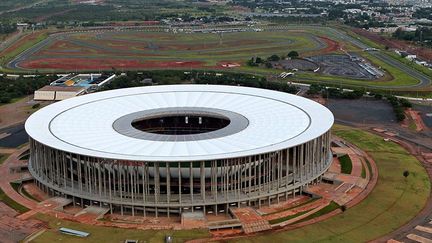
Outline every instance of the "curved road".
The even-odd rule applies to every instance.
[[[370,54],[379,59],[387,64],[397,68],[401,70],[407,74],[419,80],[419,83],[414,85],[408,86],[397,86],[398,88],[407,87],[415,87],[417,88],[422,87],[426,87],[431,85],[431,78],[426,75],[398,61],[391,57],[386,54],[379,51],[369,51]],[[362,42],[335,29],[331,29],[333,33],[341,39],[347,41],[356,46],[362,49],[367,49],[371,47]],[[394,88],[396,86],[391,86]]]
[[[379,51],[369,51],[370,54],[389,65],[401,70],[410,76],[418,80],[419,82],[413,85],[385,86],[386,85],[381,86],[363,85],[362,86],[377,88],[399,89],[406,88],[425,88],[431,86],[431,78],[428,76],[404,64],[391,57],[386,54]],[[361,49],[367,49],[372,47],[334,28],[309,25],[311,26],[293,26],[287,25],[285,26],[270,26],[263,28],[268,31],[283,31],[296,29],[303,30],[305,28],[309,28],[326,33],[332,34],[340,40],[348,42]],[[31,59],[32,55],[39,51],[54,40],[64,38],[64,36],[79,32],[87,32],[85,31],[73,31],[70,32],[54,34],[18,55],[11,61],[7,65],[8,68],[15,69],[21,69],[18,64],[24,60]],[[92,29],[93,32],[102,31],[107,31],[103,30]],[[309,79],[301,79],[305,81]],[[334,79],[337,83],[337,78]],[[314,80],[313,78],[308,80]]]

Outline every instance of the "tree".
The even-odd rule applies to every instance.
[[[298,58],[299,57],[299,53],[296,51],[290,51],[287,56],[291,58]]]
[[[10,102],[12,98],[11,97],[9,94],[5,93],[0,93],[0,103],[1,103],[5,104]]]
[[[346,205],[341,205],[340,208],[342,212],[345,212],[347,208]]]
[[[315,95],[320,93],[323,88],[322,89],[321,85],[317,84],[311,84],[308,91],[307,90],[307,94],[311,95]]]
[[[279,61],[280,59],[280,57],[279,56],[274,54],[274,55],[271,56],[266,59],[269,61]]]
[[[406,117],[404,113],[403,112],[395,111],[396,113],[396,119],[399,123],[400,122],[404,121]]]
[[[400,99],[399,100],[399,101],[402,107],[409,108],[413,107],[412,106],[411,102],[406,99],[402,98]]]
[[[266,62],[265,65],[267,68],[272,68],[273,67],[271,63],[270,62]]]
[[[409,175],[411,173],[407,170],[406,169],[403,173],[403,175],[406,179]]]
[[[253,60],[255,59],[253,58],[251,58],[251,59],[247,61],[247,65],[250,66],[258,66],[257,62]]]
[[[374,95],[375,99],[381,100],[383,97],[383,95],[381,94],[376,94]]]

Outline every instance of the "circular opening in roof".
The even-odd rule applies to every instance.
[[[119,133],[126,136],[140,139],[156,141],[194,141],[208,139],[213,139],[231,135],[239,132],[245,129],[249,125],[249,121],[243,116],[237,113],[230,111],[212,108],[190,107],[170,107],[168,108],[162,108],[140,111],[122,116],[113,122],[113,129]]]
[[[203,115],[197,114],[167,114],[162,116],[156,116],[140,118],[132,121],[131,125],[136,129],[144,132],[156,134],[167,135],[184,135],[199,134],[211,132],[219,130],[226,127],[230,124],[229,118],[220,115],[212,114],[207,114]]]

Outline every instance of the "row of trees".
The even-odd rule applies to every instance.
[[[364,96],[365,94],[364,90],[344,91],[342,89],[334,88],[327,88],[318,84],[312,84],[309,89],[307,93],[310,95],[314,95],[321,94],[325,98],[330,98],[353,99],[358,99]],[[398,122],[402,121],[406,118],[404,110],[413,106],[407,99],[401,99],[396,97],[392,95],[384,96],[378,93],[374,94],[369,92],[369,95],[374,97],[379,100],[385,98],[389,102],[393,109],[395,115]]]
[[[14,32],[18,29],[17,28],[16,24],[2,23],[0,23],[0,34],[9,34]]]
[[[40,76],[28,78],[23,77],[19,77],[16,79],[11,79],[4,76],[0,77],[0,103],[8,103],[12,101],[12,99],[18,98],[27,95],[33,94],[35,90],[36,90],[48,84],[57,79],[57,76],[50,76],[40,75]]]
[[[123,76],[117,78],[105,86],[104,90],[151,85],[154,84],[177,84],[184,83],[209,84],[243,86],[270,89],[290,93],[296,93],[299,88],[284,83],[268,81],[265,77],[259,77],[247,74],[209,71],[192,71],[188,72],[175,70],[162,70],[160,71],[128,72]],[[148,82],[151,78],[152,82]]]
[[[271,62],[276,62],[282,60],[286,58],[290,58],[292,59],[297,58],[299,57],[299,53],[296,51],[291,51],[286,55],[288,56],[281,56],[274,54],[270,56],[265,59],[263,59],[260,57],[253,57],[249,60],[247,61],[247,65],[250,66],[259,66],[263,65],[267,67],[267,68],[271,68],[272,66]]]
[[[325,98],[330,98],[351,99],[358,99],[362,97],[365,93],[364,90],[344,91],[343,89],[335,88],[327,88],[324,86],[317,84],[311,84],[309,89],[306,94],[313,95],[320,94]]]
[[[393,108],[397,121],[403,121],[406,117],[404,112],[406,108],[408,108],[412,107],[412,105],[408,100],[404,99],[400,99],[394,96],[387,96],[386,98],[389,102]]]
[[[298,92],[298,88],[295,86],[289,85],[286,83],[277,82],[269,81],[264,77],[258,77],[251,75],[247,74],[233,73],[223,73],[223,75],[218,75],[221,73],[211,72],[202,72],[200,73],[195,73],[194,82],[198,84],[214,84],[225,85],[242,86],[260,88],[268,89],[273,90],[290,93],[294,93]]]
[[[153,71],[141,71],[143,72],[130,71],[126,72],[126,75],[119,76],[115,79],[103,87],[103,90],[107,90],[124,88],[135,87],[150,85],[154,83],[161,84],[161,85],[176,84],[183,83],[190,79],[189,75],[183,71],[175,70],[155,70]],[[152,79],[151,83],[147,82],[143,82],[147,79]],[[116,75],[120,75],[120,72],[116,72],[115,71]]]
[[[420,27],[415,30],[417,31],[405,31],[401,28],[399,28],[394,32],[392,36],[395,38],[403,40],[412,41],[432,41],[432,28],[424,27]]]

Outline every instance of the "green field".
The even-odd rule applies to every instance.
[[[96,226],[81,224],[74,222],[57,219],[53,217],[39,214],[36,218],[49,223],[50,228],[34,240],[32,242],[36,243],[57,242],[79,243],[84,242],[94,243],[113,242],[124,242],[126,239],[137,240],[150,243],[155,242],[164,242],[166,236],[171,235],[175,241],[172,242],[183,242],[189,239],[200,238],[204,238],[209,236],[208,230],[184,230],[180,231],[168,230],[148,230],[126,229],[121,229],[117,228]],[[61,234],[57,231],[61,227],[65,227],[88,232],[91,234],[88,238],[83,239],[83,238]]]
[[[377,90],[427,91],[432,87],[426,83],[416,87],[420,81],[397,68],[356,47],[345,39],[340,29],[338,33],[335,28],[309,25],[302,26],[286,25],[283,30],[273,30],[269,27],[259,26],[263,31],[254,31],[226,33],[187,33],[187,30],[166,32],[157,28],[150,28],[145,31],[140,31],[78,32],[71,32],[49,37],[45,31],[30,41],[26,42],[3,54],[3,71],[25,73],[44,72],[48,73],[73,71],[84,72],[107,70],[151,70],[156,69],[217,70],[250,73],[258,75],[277,77],[284,70],[267,68],[263,64],[259,67],[249,67],[246,62],[253,57],[260,57],[264,60],[271,55],[285,56],[291,51],[298,51],[301,58],[324,54],[342,54],[346,51],[357,54],[385,71],[385,76],[376,80],[361,79],[325,74],[320,72],[316,73],[310,71],[298,72],[293,77],[279,80],[283,82],[297,81],[308,83],[320,83],[324,85],[352,88],[368,88]],[[417,65],[401,60],[391,53],[385,51],[390,57],[427,75],[432,75],[431,71]],[[373,46],[368,40],[350,33],[354,38]],[[29,50],[18,60],[12,59],[25,50]],[[224,67],[226,63],[235,65],[231,68]],[[43,46],[34,46],[43,40]]]
[[[259,56],[266,58],[272,54],[285,55],[290,51],[296,50],[304,54],[313,51],[318,51],[326,46],[324,41],[312,33],[296,31],[282,32],[243,32],[216,34],[212,33],[181,33],[147,32],[130,31],[126,32],[78,33],[67,35],[61,39],[50,39],[42,48],[38,48],[36,52],[26,56],[26,60],[39,61],[39,66],[31,66],[24,60],[21,65],[26,69],[37,69],[41,71],[51,69],[60,70],[68,67],[72,69],[73,63],[82,60],[94,60],[88,67],[80,67],[79,70],[97,69],[100,63],[107,59],[118,60],[112,65],[119,67],[131,60],[140,62],[141,66],[137,66],[144,69],[153,67],[156,62],[178,62],[193,61],[199,62],[202,67],[215,68],[218,62],[222,61],[237,62],[242,64],[254,56]],[[30,43],[7,55],[9,56],[16,55],[35,43]],[[58,62],[49,63],[53,59],[73,62],[67,66],[58,66]],[[123,68],[132,69],[137,68],[126,63]],[[176,67],[171,63],[165,67]]]
[[[6,195],[2,189],[0,189],[0,201],[4,203],[15,210],[20,213],[24,213],[28,211],[29,211],[29,209],[16,202],[7,195]]]
[[[345,174],[351,174],[352,170],[352,162],[349,156],[348,155],[344,155],[340,157],[339,158],[339,159],[341,167],[341,172]]]
[[[430,191],[430,182],[425,170],[416,159],[400,146],[392,142],[386,142],[381,137],[356,129],[336,125],[333,130],[336,135],[343,138],[364,150],[376,161],[379,172],[379,178],[376,186],[367,198],[357,205],[348,209],[343,213],[321,222],[290,231],[274,232],[248,238],[243,238],[231,240],[237,242],[325,242],[362,242],[374,239],[389,233],[407,222],[417,214],[424,206]],[[128,230],[87,225],[57,219],[44,215],[37,215],[38,218],[49,223],[50,229],[45,232],[33,242],[81,242],[82,240],[75,237],[60,234],[57,230],[61,227],[68,227],[92,233],[86,242],[120,242],[125,239],[139,239],[148,242],[163,242],[165,235],[172,234],[176,242],[181,242],[187,239],[205,238],[210,236],[207,231],[201,230],[176,231]],[[330,205],[316,215],[331,211],[337,208],[334,204]],[[407,178],[403,178],[403,171],[409,170],[410,174]]]
[[[9,156],[9,154],[0,154],[0,166]]]
[[[256,237],[232,240],[236,242],[305,242],[305,240],[309,242],[363,242],[375,239],[391,232],[406,223],[418,213],[424,206],[430,191],[430,182],[425,170],[416,159],[400,146],[392,142],[385,142],[381,137],[356,129],[336,125],[332,131],[337,135],[356,145],[367,152],[376,161],[379,172],[377,185],[367,198],[355,207],[347,209],[344,213],[318,223],[289,231],[266,234]],[[403,170],[407,170],[411,173],[407,179],[403,177]]]

